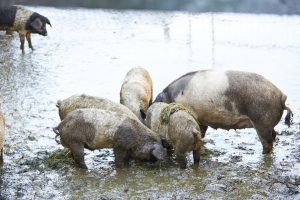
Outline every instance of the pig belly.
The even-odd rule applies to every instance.
[[[204,125],[209,126],[216,129],[219,128],[225,129],[227,130],[232,129],[236,129],[253,128],[253,125],[250,119],[245,115],[241,115],[234,113],[223,111],[212,111],[208,112],[197,112],[198,114],[198,119],[201,125]]]
[[[96,149],[109,148],[113,148],[112,139],[109,135],[103,134],[99,135],[99,133],[94,139],[93,141],[88,144],[88,148],[92,150]]]

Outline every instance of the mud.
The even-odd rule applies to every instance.
[[[0,199],[139,199],[143,198],[156,199],[300,199],[300,124],[299,120],[300,62],[300,16],[290,16],[231,14],[193,14],[178,12],[121,11],[94,9],[65,9],[30,7],[36,11],[50,18],[53,29],[49,28],[47,37],[32,35],[32,41],[36,51],[32,51],[26,46],[24,55],[20,52],[18,35],[6,36],[0,31],[0,106],[6,117],[6,137],[4,149],[4,164],[0,169]],[[136,66],[146,67],[152,77],[154,85],[154,96],[173,80],[186,72],[209,68],[230,69],[250,71],[264,75],[288,95],[288,103],[294,113],[294,124],[289,128],[283,124],[283,119],[275,128],[278,132],[272,155],[262,155],[262,148],[254,129],[231,131],[208,129],[199,166],[193,166],[192,155],[189,155],[188,169],[180,170],[173,157],[163,162],[153,164],[132,161],[129,168],[120,170],[115,168],[113,152],[109,149],[93,152],[86,150],[85,159],[89,170],[85,171],[74,167],[73,162],[68,152],[55,142],[52,128],[59,123],[58,111],[55,105],[57,100],[66,98],[74,94],[83,93],[105,97],[118,102],[120,89],[124,76],[129,69]]]

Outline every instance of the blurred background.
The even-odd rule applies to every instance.
[[[192,11],[193,12],[234,12],[257,13],[287,14],[300,14],[300,0],[231,0],[183,0],[115,0],[70,0],[66,1],[58,0],[1,0],[0,6],[5,6],[14,4],[31,5],[45,6],[66,7],[80,7],[95,8],[118,9],[134,9],[167,10]]]

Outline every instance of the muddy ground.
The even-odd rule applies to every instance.
[[[51,21],[53,28],[48,27],[48,37],[32,35],[35,52],[26,47],[24,56],[19,49],[19,40],[17,35],[7,36],[0,31],[0,106],[6,117],[6,135],[4,151],[4,164],[0,170],[0,199],[183,199],[300,199],[300,122],[299,118],[300,106],[299,96],[300,86],[300,16],[290,16],[233,14],[194,14],[178,12],[121,11],[94,9],[65,9],[29,7],[33,10],[48,17]],[[59,123],[56,100],[83,93],[109,98],[118,102],[120,86],[128,69],[139,65],[147,69],[153,78],[155,95],[174,79],[190,71],[210,68],[243,70],[262,74],[278,86],[288,97],[288,104],[294,112],[294,124],[290,127],[285,126],[282,119],[276,127],[278,134],[272,155],[262,156],[262,148],[254,129],[231,131],[208,129],[199,167],[193,166],[191,154],[187,169],[180,170],[173,157],[161,163],[144,163],[132,161],[127,169],[115,169],[114,156],[110,148],[92,152],[87,150],[85,158],[89,170],[85,171],[75,168],[68,152],[55,142],[52,128]]]

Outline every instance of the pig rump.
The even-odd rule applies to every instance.
[[[148,127],[152,129],[155,133],[159,134],[162,139],[164,146],[169,149],[173,148],[176,155],[176,159],[179,164],[181,168],[186,168],[187,163],[186,154],[191,151],[193,151],[194,164],[199,164],[200,158],[200,153],[203,142],[201,137],[200,128],[196,120],[193,116],[191,111],[182,105],[173,103],[169,104],[163,103],[153,103],[149,108],[147,112],[146,122],[145,122]]]
[[[120,94],[120,103],[124,105],[130,109],[140,120],[142,123],[146,117],[146,113],[149,106],[151,105],[153,97],[153,85],[152,80],[147,70],[141,67],[135,67],[128,71],[121,87]]]

